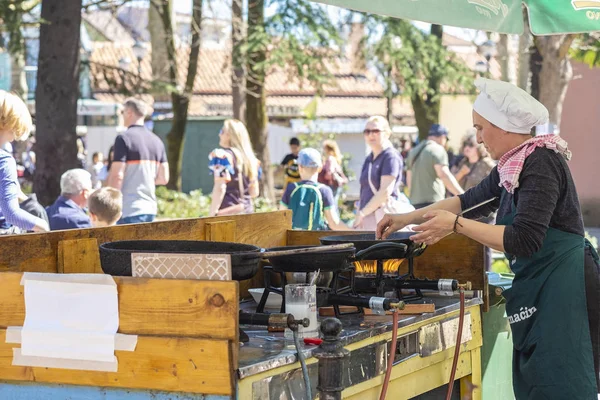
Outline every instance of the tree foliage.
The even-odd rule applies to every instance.
[[[40,21],[39,16],[34,12],[42,0],[14,0],[10,1],[0,1],[0,20],[2,25],[0,28],[0,33],[5,33],[8,35],[8,43],[4,43],[4,37],[0,34],[0,47],[6,47],[12,55],[21,55],[25,49],[22,29],[29,25],[37,25]]]
[[[246,40],[242,41],[239,46],[240,52],[239,57],[244,57],[246,64],[246,123],[253,147],[262,164],[265,178],[262,187],[264,196],[270,200],[274,200],[273,189],[273,176],[268,148],[268,138],[265,83],[267,75],[275,65],[288,73],[290,81],[296,81],[301,85],[308,81],[320,92],[332,75],[330,59],[338,54],[341,47],[340,37],[335,25],[330,20],[325,8],[308,0],[255,0],[248,3],[248,27]],[[265,17],[267,7],[271,16]]]
[[[586,33],[578,36],[574,41],[569,54],[572,59],[586,64],[591,68],[600,66],[600,33],[596,32],[591,33]]]
[[[385,81],[386,91],[394,96],[401,95],[410,99],[413,106],[420,138],[426,137],[431,124],[439,122],[439,112],[441,96],[445,94],[462,94],[474,92],[473,82],[475,75],[456,54],[448,50],[442,43],[442,27],[433,24],[430,32],[423,32],[409,21],[392,18],[369,15],[364,18],[369,34],[363,41],[364,55],[367,60],[371,60]]]
[[[330,81],[332,74],[332,64],[327,62],[338,56],[342,41],[336,26],[331,20],[324,7],[309,0],[265,0],[264,7],[270,10],[270,16],[264,19],[264,23],[257,27],[251,27],[249,22],[248,36],[241,48],[242,54],[246,56],[260,52],[264,52],[266,56],[262,62],[252,64],[255,71],[261,70],[267,72],[274,66],[282,67],[289,75],[290,79],[298,79],[300,84],[310,82],[319,90]]]

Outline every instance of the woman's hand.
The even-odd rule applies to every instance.
[[[412,217],[408,214],[386,214],[378,224],[376,232],[376,239],[386,239],[388,236],[412,223]]]
[[[363,212],[361,211],[359,211],[354,221],[353,226],[354,229],[360,228],[362,224],[363,220],[365,216]]]
[[[427,245],[431,245],[436,243],[453,232],[456,215],[450,212],[442,210],[435,210],[427,213],[422,217],[427,220],[427,221],[417,226],[413,227],[413,231],[420,232],[410,237],[410,239],[419,244],[424,243]]]
[[[467,175],[471,172],[471,170],[468,166],[467,164],[464,164],[458,172],[457,175],[463,176],[463,177]]]
[[[41,233],[45,232],[49,232],[50,230],[48,223],[45,220],[39,219],[35,226],[33,228],[33,232],[41,232]]]

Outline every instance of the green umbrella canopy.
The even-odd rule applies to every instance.
[[[514,34],[522,34],[524,30],[524,24],[522,10],[522,3],[527,8],[531,30],[534,35],[544,35],[600,31],[600,0],[438,0],[313,0],[318,2],[360,11],[437,24],[468,28],[494,32]]]

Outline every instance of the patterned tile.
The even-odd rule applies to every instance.
[[[132,253],[132,277],[139,277],[177,279],[220,280],[232,280],[231,263],[231,259],[230,255],[224,254],[198,254]]]

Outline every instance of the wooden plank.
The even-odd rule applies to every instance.
[[[102,273],[98,249],[98,243],[96,238],[89,238],[87,239],[65,240],[58,242],[58,253],[57,268],[59,273]]]
[[[263,248],[268,248],[286,246],[287,232],[291,227],[291,220],[292,214],[290,210],[286,210],[273,213],[262,213],[252,214],[254,218],[249,218],[237,219],[236,241],[240,243],[254,244]],[[247,299],[252,298],[247,289],[264,287],[264,276],[262,266],[255,276],[251,279],[240,282],[240,298]]]
[[[175,336],[180,337],[203,337],[238,341],[238,283],[234,281],[208,281],[135,278],[127,277],[115,277],[119,295],[119,332],[130,334]],[[0,327],[15,326],[23,326],[25,311],[23,288],[20,284],[22,273],[5,272],[0,274]]]
[[[190,338],[174,338],[139,336],[135,351],[115,351],[118,361],[118,372],[108,372],[84,371],[18,366],[12,366],[13,349],[21,345],[5,343],[6,330],[0,330],[0,376],[2,380],[29,381],[63,384],[144,389],[210,394],[233,395],[234,391],[232,376],[236,370],[229,365],[229,343],[225,340],[209,340]]]
[[[226,242],[236,242],[236,221],[232,220],[228,220],[226,221],[206,222],[205,227],[205,240],[209,241]]]
[[[406,362],[401,363],[393,367],[393,371],[388,388],[388,398],[396,400],[406,400],[411,399],[437,388],[447,386],[452,365],[452,357],[450,356],[438,363],[419,370],[410,370],[405,366]],[[370,380],[351,387],[344,390],[342,394],[343,398],[349,400],[378,400],[380,395],[384,377],[381,375]],[[459,379],[471,373],[471,359],[470,352],[462,352],[459,356],[455,378]]]
[[[484,289],[485,265],[484,246],[466,236],[453,234],[448,236],[426,250],[421,256],[415,258],[414,269],[417,278],[440,279],[452,278],[462,283],[470,280],[475,290]],[[287,245],[311,245],[320,244],[319,238],[325,236],[356,234],[365,232],[331,231],[302,231],[290,230],[287,234]]]
[[[482,292],[483,303],[482,307],[482,311],[484,312],[488,312],[490,308],[490,291],[488,278],[487,274],[484,273],[484,286]]]
[[[35,272],[58,272],[58,243],[65,240],[96,239],[98,244],[114,241],[139,239],[144,240],[205,240],[205,226],[206,222],[236,221],[235,233],[237,242],[242,243],[254,244],[263,247],[272,247],[285,245],[287,230],[291,228],[291,212],[287,210],[268,213],[262,213],[223,217],[174,220],[140,224],[124,225],[113,226],[104,228],[80,229],[34,234],[0,236],[0,245],[3,250],[0,254],[0,272],[10,271]]]

